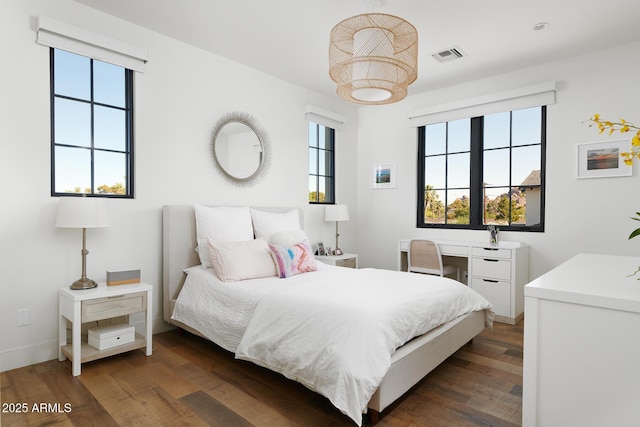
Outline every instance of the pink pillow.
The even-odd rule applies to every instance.
[[[276,266],[277,273],[280,278],[284,278],[306,272],[316,271],[317,267],[315,258],[308,244],[303,242],[289,246],[281,246],[270,244],[271,254]]]

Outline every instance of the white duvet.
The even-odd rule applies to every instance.
[[[242,313],[212,313],[204,317],[214,317],[214,327],[206,326],[207,320],[198,320],[198,325],[191,324],[191,319],[181,320],[179,305],[187,286],[181,292],[173,317],[193,327],[228,350],[235,351],[237,358],[250,361],[282,374],[325,396],[340,410],[360,425],[368,402],[389,369],[393,352],[409,340],[469,312],[486,309],[486,325],[490,326],[493,319],[490,303],[477,293],[461,283],[439,277],[377,269],[349,269],[322,265],[318,272],[301,274],[287,279],[270,278],[223,284],[234,292],[216,290],[218,300],[224,298],[229,306],[221,311],[235,312],[239,306],[232,306],[242,300]],[[198,299],[203,306],[210,304],[211,296],[203,298],[201,293]],[[194,292],[210,293],[211,287],[198,289]],[[221,318],[231,314],[231,322]],[[230,330],[221,334],[220,327]]]

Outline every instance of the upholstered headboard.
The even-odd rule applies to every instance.
[[[168,205],[163,207],[163,316],[165,321],[170,323],[174,304],[186,277],[184,270],[200,264],[200,260],[195,249],[197,245],[196,236],[196,230],[195,211],[193,205]],[[300,208],[270,207],[253,207],[256,209],[271,212],[288,212],[294,209],[299,210],[300,226],[303,229],[303,212]]]

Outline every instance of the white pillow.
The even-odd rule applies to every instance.
[[[207,242],[213,268],[220,280],[224,282],[274,276],[277,274],[276,267],[274,263],[268,243],[262,239],[257,239],[248,241],[234,242],[219,242],[217,243],[208,238]]]
[[[270,212],[253,209],[250,210],[254,233],[256,238],[264,238],[269,240],[272,235],[279,232],[285,231],[300,230],[301,228],[298,210],[292,210],[288,212]]]
[[[274,233],[270,236],[269,243],[279,246],[291,246],[302,242],[306,242],[310,246],[306,233],[302,230],[291,230],[287,231],[282,231]]]
[[[197,249],[200,259],[202,265],[207,268],[213,267],[210,260],[208,243],[206,239],[210,238],[215,242],[242,241],[253,240],[253,229],[251,219],[250,211],[248,207],[210,207],[199,205],[194,206],[196,222],[197,242],[198,246]]]

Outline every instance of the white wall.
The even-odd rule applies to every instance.
[[[106,270],[140,268],[144,280],[154,285],[154,331],[163,330],[161,307],[161,207],[165,204],[211,204],[304,207],[306,231],[312,241],[333,242],[334,225],[322,222],[323,207],[307,205],[307,125],[303,117],[306,103],[347,116],[347,127],[337,135],[337,202],[348,204],[352,220],[340,225],[342,249],[360,254],[360,265],[395,269],[397,239],[424,235],[456,239],[486,239],[485,232],[416,229],[416,131],[408,125],[409,112],[428,106],[551,80],[558,82],[557,103],[548,108],[546,227],[545,233],[502,233],[502,239],[525,241],[531,245],[531,278],[536,277],[581,251],[637,255],[640,240],[625,240],[636,224],[627,218],[637,211],[637,171],[629,178],[575,180],[577,143],[607,139],[581,122],[597,112],[606,118],[623,118],[640,123],[639,43],[409,97],[397,105],[357,108],[331,97],[325,97],[67,0],[4,0],[0,8],[0,56],[3,62],[0,71],[0,177],[5,197],[0,212],[0,371],[57,358],[57,291],[79,277],[81,232],[54,228],[57,200],[50,196],[49,50],[35,43],[34,16],[42,14],[150,49],[150,60],[144,73],[135,76],[136,196],[134,200],[109,200],[113,227],[88,231],[88,277],[104,281]],[[217,118],[231,111],[244,111],[256,117],[269,133],[274,151],[271,171],[257,186],[246,188],[232,186],[215,170],[208,139]],[[398,183],[396,189],[370,190],[369,185],[370,164],[396,162]],[[17,309],[31,309],[31,326],[16,327]]]
[[[49,49],[35,43],[35,16],[41,14],[149,49],[150,57],[145,73],[135,75],[135,200],[107,200],[113,223],[109,229],[88,229],[87,276],[104,282],[107,270],[141,269],[141,279],[154,285],[153,315],[155,332],[164,329],[161,310],[161,207],[165,204],[207,204],[302,207],[305,213],[305,227],[311,241],[332,241],[335,225],[322,222],[323,208],[307,204],[308,131],[304,108],[309,103],[347,117],[345,129],[337,134],[337,201],[348,204],[352,218],[357,218],[356,172],[352,166],[356,161],[356,108],[344,102],[321,96],[225,59],[114,18],[68,0],[3,0],[0,10],[0,55],[2,62],[0,69],[0,180],[3,184],[3,202],[0,211],[0,270],[1,274],[0,321],[0,371],[57,358],[58,290],[79,278],[81,270],[81,231],[54,228],[57,199],[50,196]],[[269,134],[273,150],[273,161],[269,174],[254,187],[238,187],[229,183],[215,170],[209,139],[213,126],[221,116],[232,111],[244,111],[254,116]],[[347,251],[356,251],[356,221],[341,224],[341,246]],[[31,326],[17,327],[17,309],[31,310]]]
[[[425,236],[454,239],[487,240],[486,231],[417,229],[416,208],[417,133],[408,123],[409,113],[422,108],[552,80],[557,82],[557,103],[547,108],[546,215],[544,233],[502,232],[501,239],[524,241],[531,245],[531,279],[535,278],[579,252],[590,252],[633,255],[640,255],[640,240],[627,240],[628,234],[639,225],[628,218],[640,209],[638,194],[638,171],[634,171],[632,177],[578,180],[576,176],[576,143],[606,141],[607,137],[582,122],[597,113],[610,120],[621,118],[640,124],[640,110],[637,103],[640,98],[640,42],[586,55],[426,93],[410,96],[404,102],[382,107],[367,107],[359,110],[358,131],[358,245],[361,265],[396,268],[397,239]],[[369,189],[369,168],[372,163],[397,161],[397,189],[373,190]],[[609,139],[630,138],[617,134]]]

